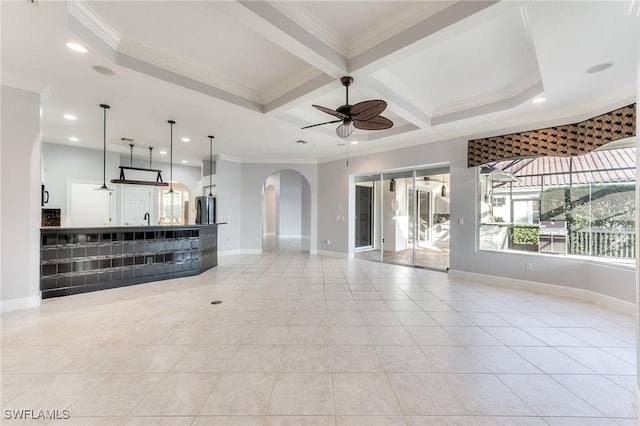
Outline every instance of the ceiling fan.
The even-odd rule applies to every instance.
[[[335,110],[317,105],[311,105],[315,108],[330,115],[337,117],[339,119],[307,126],[302,128],[303,129],[334,123],[343,123],[336,128],[336,133],[339,137],[344,138],[348,137],[356,128],[363,130],[381,130],[390,128],[394,125],[392,121],[380,115],[387,108],[387,103],[382,100],[372,100],[360,102],[354,105],[349,105],[349,87],[353,81],[353,78],[349,76],[341,77],[341,83],[346,89],[346,101],[344,105],[340,106]]]

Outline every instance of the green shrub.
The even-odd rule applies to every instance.
[[[513,229],[513,244],[536,245],[539,243],[539,225],[535,224],[514,224]]]

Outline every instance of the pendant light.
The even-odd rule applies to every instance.
[[[170,178],[170,190],[167,192],[172,194],[174,193],[172,185],[173,181],[172,172],[173,160],[172,162],[173,152],[173,126],[176,122],[173,120],[167,120],[170,125]]]
[[[209,174],[209,192],[208,196],[213,198],[212,189],[212,144],[214,137],[214,136],[209,135],[208,137],[210,140],[210,155]]]
[[[443,184],[441,190],[441,195],[442,197],[446,197],[447,193],[447,190],[445,184],[445,177],[443,174],[442,181]]]
[[[103,185],[95,190],[113,191],[114,190],[106,186],[106,113],[110,106],[106,104],[102,104],[98,105],[103,109]]]

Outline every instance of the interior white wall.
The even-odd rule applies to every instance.
[[[242,222],[242,199],[243,177],[240,163],[219,158],[216,163],[217,193],[216,207],[217,209],[217,222],[226,223],[218,226],[218,251],[220,255],[237,252],[241,247],[241,230],[244,224]],[[257,197],[261,203],[262,197],[260,192]],[[261,206],[258,206],[258,216],[261,212]],[[261,251],[261,247],[257,248]],[[261,232],[260,227],[258,232]]]
[[[264,234],[269,235],[277,235],[277,225],[278,221],[277,214],[277,196],[275,186],[271,185],[267,185],[264,194],[264,225],[263,223]]]
[[[266,199],[266,193],[264,194],[263,229],[263,233],[270,235],[275,235],[279,234],[279,221],[278,200],[280,189],[280,173],[275,173],[275,174],[268,176],[265,181],[265,188],[270,188],[269,193],[269,200]],[[267,219],[270,224],[266,224]]]
[[[301,249],[304,251],[311,251],[311,246],[312,210],[312,193],[310,184],[306,179],[302,178],[300,179],[301,185],[301,212]]]
[[[40,193],[41,175],[40,94],[3,85],[0,89],[1,107],[0,178],[0,288],[1,311],[7,311],[36,306],[40,303],[39,272],[40,256],[39,234],[41,210],[40,205]]]
[[[319,249],[336,252],[345,256],[353,255],[353,240],[349,245],[349,235],[353,233],[354,217],[351,212],[347,221],[337,220],[338,216],[355,202],[349,200],[349,182],[353,182],[353,175],[374,173],[387,170],[449,163],[451,184],[450,211],[451,215],[450,266],[452,272],[461,271],[527,281],[531,281],[589,290],[625,301],[635,302],[635,270],[603,263],[572,258],[548,255],[478,251],[476,242],[477,230],[477,174],[475,168],[467,168],[467,137],[443,141],[352,158],[347,168],[343,160],[321,163],[318,167],[318,204],[323,207],[318,211],[318,237],[321,242]],[[525,270],[525,263],[533,264],[533,271]],[[327,245],[325,240],[330,240],[331,244]]]
[[[70,213],[68,209],[68,201],[70,197],[70,181],[95,184],[97,188],[102,185],[103,175],[103,151],[78,147],[48,143],[44,142],[42,146],[42,157],[44,174],[42,180],[49,194],[49,203],[45,204],[45,208],[56,208],[61,209],[61,226],[70,226]],[[106,178],[108,186],[113,187],[109,182],[111,178],[118,178],[118,167],[120,163],[120,154],[107,152],[106,159]]]
[[[268,176],[283,170],[293,170],[299,173],[308,181],[311,192],[310,197],[310,246],[312,251],[316,246],[318,203],[317,204],[318,190],[317,164],[313,164],[247,163],[234,163],[230,161],[225,161],[227,168],[218,163],[217,171],[219,194],[223,189],[222,176],[229,185],[224,191],[235,193],[240,199],[240,204],[234,204],[232,215],[238,214],[243,227],[237,231],[241,241],[237,248],[247,252],[254,252],[261,251],[262,237],[262,207],[263,199],[262,192],[264,183]],[[231,163],[235,164],[232,169],[238,172],[231,173]],[[224,240],[220,243],[224,248]],[[230,178],[237,175],[237,179]],[[222,206],[222,200],[218,201]]]
[[[279,223],[279,235],[283,237],[301,237],[302,205],[302,177],[299,173],[289,170],[283,170],[279,172],[280,180],[280,185],[278,199]]]
[[[189,218],[188,223],[195,223],[196,207],[195,198],[203,193],[201,171],[201,166],[189,166],[181,164],[173,164],[173,181],[182,183],[186,186],[189,192]],[[129,154],[121,154],[118,165],[113,169],[107,168],[107,175],[114,174],[112,178],[108,177],[108,181],[113,178],[119,178],[119,172],[118,166],[129,166],[132,162]],[[159,162],[154,161],[152,165],[154,169],[161,170],[163,181],[169,183],[171,174],[171,167],[169,163]],[[151,223],[157,223],[159,218],[158,211],[158,197],[154,196],[151,212]],[[149,162],[148,157],[133,157],[133,167],[149,168]],[[133,178],[144,180],[156,180],[156,173],[142,172],[136,172],[140,174]],[[125,170],[125,176],[128,178],[134,172]],[[118,188],[118,185],[112,184],[112,187]],[[157,189],[161,187],[149,187]],[[208,186],[208,176],[206,182]]]
[[[103,151],[66,145],[47,143],[42,143],[42,157],[44,174],[42,180],[50,194],[49,202],[44,207],[49,208],[61,208],[61,226],[74,226],[69,219],[68,205],[70,186],[71,182],[91,183],[101,186],[103,177]],[[190,223],[195,222],[195,197],[202,193],[200,167],[173,164],[173,180],[185,184],[190,191],[189,215]],[[114,224],[121,224],[120,210],[122,201],[118,190],[123,185],[111,184],[110,180],[119,178],[119,166],[127,166],[131,165],[129,155],[107,152],[106,159],[106,180],[109,187],[116,189],[115,200],[115,211]],[[153,162],[153,168],[161,170],[164,181],[169,182],[170,166],[168,163]],[[151,211],[151,223],[158,223],[158,208],[157,197],[155,197]],[[134,158],[134,167],[149,167],[148,159]],[[145,175],[136,177],[147,180],[156,180],[156,174],[141,172]],[[161,187],[148,187],[157,189]]]

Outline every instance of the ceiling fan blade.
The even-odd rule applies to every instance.
[[[393,127],[393,122],[390,120],[382,116],[378,116],[366,121],[354,121],[353,123],[356,128],[363,130],[380,130],[387,129]]]
[[[368,100],[356,104],[351,107],[350,114],[354,120],[363,121],[367,121],[373,118],[378,116],[386,109],[387,105],[386,101],[380,100]]]
[[[316,124],[303,127],[300,129],[305,129],[310,128],[327,124],[342,122],[342,120],[332,120],[334,121],[330,121]]]
[[[348,116],[337,111],[324,107],[317,105],[311,105],[315,108],[330,115],[343,119],[349,118]]]
[[[348,122],[350,123],[346,125],[344,123],[337,127],[336,132],[337,135],[341,138],[345,138],[349,136],[354,130],[354,126],[352,122]]]

